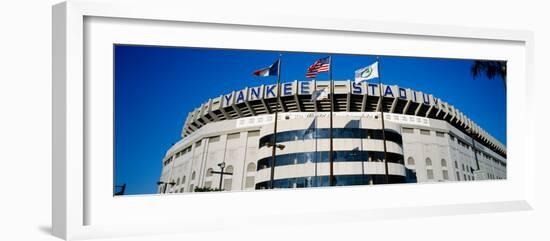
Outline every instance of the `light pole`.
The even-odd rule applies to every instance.
[[[476,171],[480,172],[480,167],[475,144],[475,140],[473,134],[473,132],[471,128],[470,128],[466,130],[466,132],[471,139],[472,143],[472,151],[473,149],[476,165]]]
[[[211,173],[216,174],[220,174],[219,188],[220,192],[222,190],[222,186],[223,176],[224,174],[229,175],[233,175],[233,173],[228,172],[224,172],[225,166],[225,162],[222,162],[217,165],[220,167],[221,171],[219,172],[215,171],[211,171]]]

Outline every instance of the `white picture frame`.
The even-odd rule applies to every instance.
[[[298,16],[272,15],[213,15],[190,8],[183,2],[158,3],[113,1],[103,2],[73,0],[53,6],[53,167],[52,220],[53,234],[64,239],[80,239],[131,235],[205,231],[212,228],[237,228],[243,224],[254,227],[258,218],[265,218],[262,224],[285,225],[298,225],[302,222],[317,223],[392,218],[523,210],[533,209],[535,161],[533,132],[519,128],[533,112],[526,107],[530,98],[524,93],[533,85],[533,35],[530,31],[488,29],[386,22],[368,22],[350,19],[310,18],[305,19]],[[496,56],[511,61],[508,89],[508,144],[509,174],[507,180],[461,183],[414,185],[384,185],[372,187],[348,187],[332,189],[322,188],[307,190],[278,190],[258,192],[243,192],[216,194],[157,196],[153,195],[113,198],[111,189],[103,190],[107,186],[113,186],[112,179],[107,178],[96,185],[94,175],[110,176],[113,169],[102,169],[107,162],[100,164],[90,162],[90,144],[97,140],[90,139],[90,126],[99,120],[112,120],[101,114],[95,115],[93,93],[86,92],[91,88],[101,88],[85,82],[87,68],[96,68],[87,62],[90,54],[86,41],[121,41],[109,37],[100,28],[88,29],[85,24],[95,24],[106,25],[125,29],[125,23],[147,26],[158,34],[149,38],[131,32],[119,37],[135,43],[169,45],[174,43],[161,41],[164,34],[178,34],[161,30],[166,24],[178,28],[185,25],[202,24],[231,31],[278,33],[297,31],[304,34],[328,34],[338,38],[354,34],[360,37],[364,35],[400,40],[436,41],[442,47],[456,46],[461,48],[470,43],[492,49]],[[174,207],[188,205],[200,208],[214,206],[221,198],[237,208],[246,199],[251,210],[190,210],[184,214],[193,217],[192,221],[179,220],[177,225],[170,224],[173,219],[165,213],[171,210],[176,217],[183,211],[175,211]],[[348,205],[328,207],[320,211],[321,204],[298,208],[284,201],[289,198],[300,200],[314,199],[335,202],[349,199]],[[356,201],[366,193],[381,196],[380,200]],[[411,55],[424,54],[403,43],[402,50]],[[412,198],[406,202],[392,200],[391,196],[408,195]],[[462,57],[449,52],[430,57]],[[379,47],[378,54],[391,54],[392,49]],[[87,39],[85,35],[99,33],[98,38]],[[509,53],[497,54],[499,48],[508,49]],[[452,195],[468,194],[468,197],[458,198]],[[445,197],[437,198],[435,193],[445,193]],[[96,139],[105,138],[109,135],[96,135]],[[262,210],[259,202],[270,207]],[[334,51],[351,51],[332,47]],[[490,189],[495,195],[485,194]],[[96,54],[101,59],[106,55]]]

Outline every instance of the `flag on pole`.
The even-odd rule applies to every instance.
[[[306,78],[315,78],[317,75],[317,73],[326,72],[328,72],[330,69],[331,60],[329,55],[329,57],[322,58],[316,61],[309,67],[308,68],[306,72]]]
[[[280,60],[277,60],[270,66],[269,67],[254,71],[252,75],[265,77],[268,76],[276,76],[278,75],[279,61]]]
[[[319,101],[321,100],[328,99],[328,90],[327,88],[323,88],[323,89],[316,90],[312,93],[311,102]]]
[[[362,81],[380,77],[379,76],[378,71],[378,61],[366,67],[359,69],[355,71],[355,83],[361,83]]]

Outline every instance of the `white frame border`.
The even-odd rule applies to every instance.
[[[160,4],[141,2],[126,3],[117,1],[104,2],[75,0],[58,4],[53,7],[52,20],[53,29],[52,38],[52,73],[53,85],[52,92],[53,117],[52,218],[53,235],[66,239],[76,239],[134,233],[131,229],[118,232],[112,230],[98,231],[83,225],[84,209],[84,194],[86,190],[84,183],[84,111],[84,34],[84,17],[88,16],[209,23],[291,28],[364,32],[437,37],[514,41],[524,42],[526,50],[526,101],[532,100],[528,93],[533,85],[533,33],[528,31],[506,30],[387,22],[362,21],[349,19],[309,18],[280,15],[260,15],[234,16],[230,15],[220,16],[208,15],[190,8],[183,2],[173,2]],[[534,202],[535,166],[533,126],[525,137],[527,149],[526,155],[528,176],[525,200],[490,203],[448,205],[445,211],[440,207],[423,207],[425,214],[419,215],[418,211],[410,211],[414,208],[402,208],[368,211],[369,216],[380,219],[384,217],[448,215],[462,213],[473,213],[531,209]],[[364,220],[366,210],[357,210],[359,212],[346,214],[347,220]],[[533,113],[533,109],[527,109],[526,114]],[[141,234],[149,233],[142,230]]]

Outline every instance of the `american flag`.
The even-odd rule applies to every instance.
[[[330,69],[330,64],[331,60],[330,56],[328,57],[322,58],[314,62],[307,70],[306,74],[306,78],[315,78],[317,75],[317,73],[326,72],[328,72]]]

